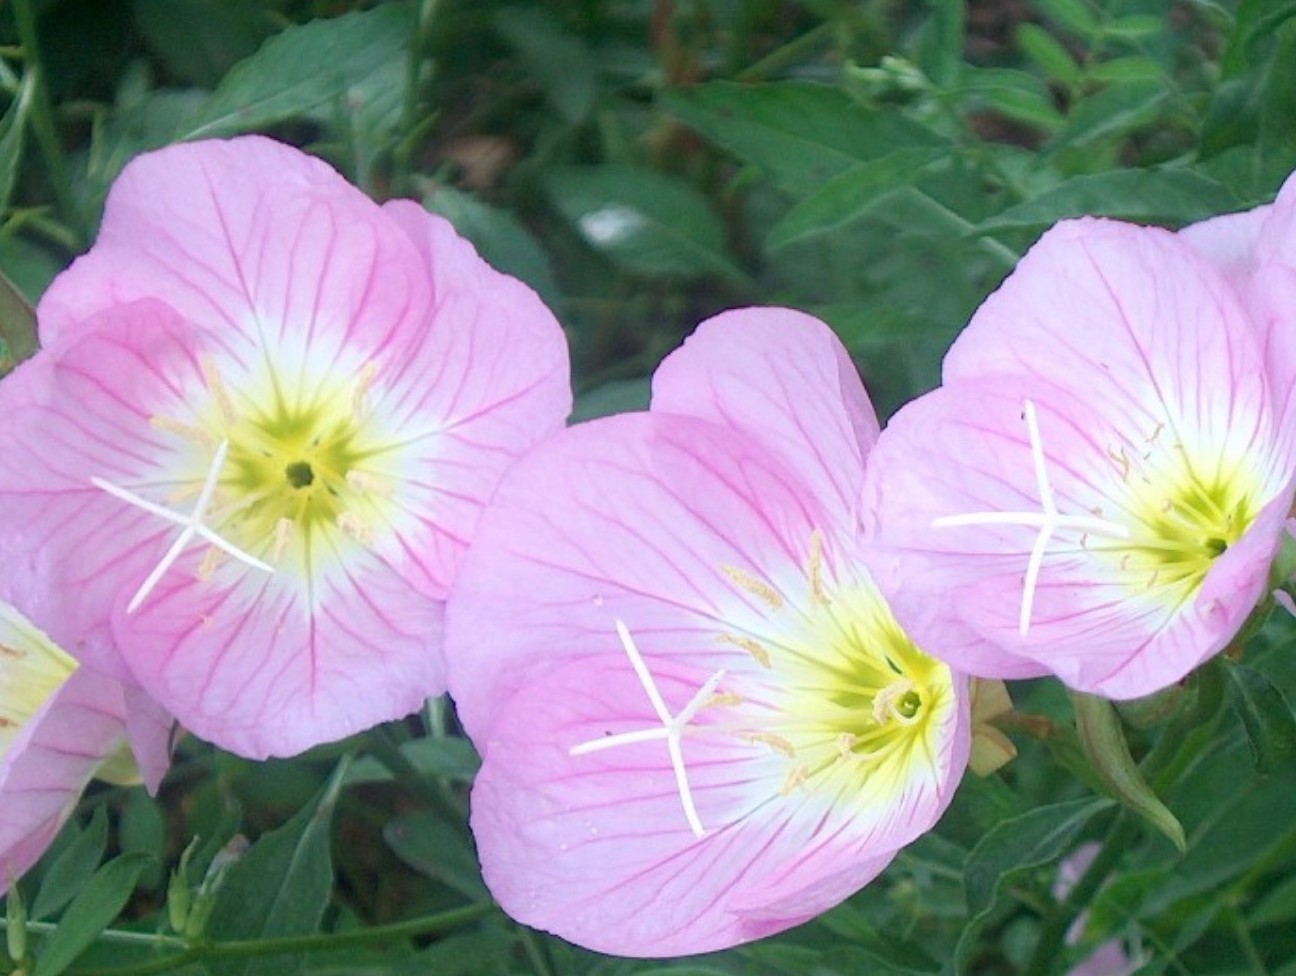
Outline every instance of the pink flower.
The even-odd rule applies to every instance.
[[[567,430],[526,457],[507,475],[485,516],[447,610],[451,692],[485,762],[474,787],[472,823],[486,878],[500,904],[518,919],[583,945],[620,955],[663,956],[709,951],[774,933],[823,912],[877,875],[901,847],[935,824],[967,763],[970,734],[964,680],[914,646],[893,620],[860,563],[856,501],[877,422],[851,361],[823,323],[787,309],[747,309],[710,319],[655,374],[652,411],[603,419]]]
[[[71,815],[87,782],[96,775],[112,779],[135,761],[150,791],[155,791],[168,765],[169,718],[141,695],[111,679],[77,666],[76,662],[11,607],[0,602],[0,810],[0,893],[35,863]]]
[[[195,733],[252,758],[288,754],[408,713],[445,687],[440,642],[443,601],[486,498],[513,457],[561,426],[570,404],[565,343],[557,323],[529,288],[492,270],[443,222],[407,200],[376,206],[320,161],[261,137],[178,145],[141,157],[127,167],[110,194],[98,243],[53,283],[38,309],[44,350],[1,385],[0,551],[18,604],[50,624],[51,635],[86,665],[140,683]]]
[[[1264,593],[1293,495],[1292,431],[1255,322],[1226,280],[1189,245],[1169,232],[1097,219],[1061,223],[1040,240],[996,294],[988,299],[945,359],[944,386],[902,409],[882,435],[866,480],[873,571],[879,586],[915,639],[966,672],[1015,678],[1052,671],[1074,688],[1118,698],[1138,697],[1169,685],[1227,645]]]

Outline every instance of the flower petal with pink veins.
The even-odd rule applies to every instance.
[[[0,733],[0,806],[0,894],[38,859],[73,812],[85,786],[104,765],[134,744],[152,791],[165,771],[169,728],[163,722],[139,723],[133,740],[128,740],[125,689],[117,681],[68,661],[71,669],[54,687],[44,689],[40,703],[29,712],[18,699],[39,683],[26,665],[34,661],[37,672],[49,672],[50,662],[66,657],[46,636],[10,607],[0,603]],[[151,703],[145,709],[153,719],[161,715]]]
[[[84,663],[140,683],[185,725],[227,749],[255,757],[289,754],[408,713],[445,688],[441,644],[443,602],[481,509],[511,460],[562,425],[570,406],[565,340],[556,321],[527,287],[492,270],[443,222],[406,203],[378,207],[321,162],[264,138],[172,146],[133,161],[114,185],[97,245],[51,285],[39,309],[46,348],[0,386],[0,408],[16,419],[0,435],[9,463],[0,474],[0,555],[24,571],[5,583],[15,603],[49,621],[55,637]]]
[[[782,458],[788,467],[817,480],[812,486],[824,506],[845,519],[848,527],[855,524],[864,460],[878,436],[878,421],[853,363],[832,331],[822,321],[795,310],[780,308],[746,308],[723,313],[701,324],[680,348],[665,358],[653,377],[652,410],[697,416],[748,433]]]
[[[1075,688],[1119,698],[1137,697],[1165,687],[1223,648],[1262,595],[1293,492],[1290,439],[1281,431],[1256,332],[1233,293],[1199,257],[1165,232],[1102,221],[1077,221],[1047,233],[995,295],[988,299],[946,359],[946,385],[900,410],[880,439],[865,480],[870,568],[903,625],[958,668],[989,677],[1020,677],[1047,668]]]
[[[858,562],[851,522],[831,515],[800,471],[743,430],[657,410],[582,424],[546,442],[509,471],[487,510],[447,609],[451,691],[485,762],[473,790],[473,826],[487,881],[503,907],[519,919],[590,947],[625,955],[664,956],[712,950],[777,932],[829,908],[875,876],[898,850],[936,822],[968,761],[969,721],[962,680],[913,646],[895,625]]]

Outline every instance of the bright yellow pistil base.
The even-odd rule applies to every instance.
[[[738,721],[756,720],[748,734],[753,741],[767,744],[788,761],[780,792],[786,795],[798,790],[819,794],[834,806],[856,804],[863,807],[893,800],[916,779],[935,779],[951,712],[957,705],[950,668],[918,649],[899,626],[880,594],[868,581],[837,589],[823,578],[817,533],[808,568],[809,597],[769,617],[778,638],[762,640],[725,635],[728,642],[744,646],[768,673],[772,707],[738,708],[734,717]]]
[[[11,607],[0,603],[0,759],[6,755],[12,743],[23,727],[69,679],[78,667],[77,661],[59,648]]]

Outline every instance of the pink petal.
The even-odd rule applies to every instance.
[[[426,338],[403,359],[389,381],[409,393],[393,410],[403,432],[432,440],[426,462],[405,478],[418,490],[418,507],[435,514],[429,530],[413,542],[428,577],[428,591],[444,597],[475,526],[480,511],[506,467],[535,443],[561,429],[571,406],[568,353],[561,327],[535,293],[520,281],[493,270],[447,222],[410,201],[393,201],[382,210],[411,237],[422,257],[434,295]]]
[[[1264,459],[1275,452],[1265,414],[1237,422],[1257,438],[1236,456],[1254,460],[1255,493],[1267,504],[1242,537],[1216,558],[1188,603],[1136,547],[1148,534],[1146,501],[1136,505],[1142,478],[1172,494],[1176,467],[1160,464],[1151,443],[1127,438],[1137,421],[1120,422],[1106,403],[1075,400],[1054,387],[1001,376],[953,383],[913,402],[896,415],[879,441],[864,488],[871,508],[869,566],[896,614],[917,641],[963,670],[988,676],[1014,677],[1048,668],[1073,687],[1122,699],[1146,694],[1172,683],[1225,646],[1262,594],[1293,490]],[[1095,517],[1130,528],[1129,541],[1087,528],[1059,529],[1044,551],[1026,636],[1020,632],[1028,557],[1040,529],[1022,524],[940,525],[940,520],[973,512],[1042,512],[1022,403],[1036,404],[1046,468],[1058,511],[1066,516]],[[1186,425],[1180,430],[1185,443],[1195,444]]]
[[[0,761],[0,803],[5,813],[0,819],[0,893],[36,862],[73,812],[82,792],[100,764],[126,744],[124,703],[121,684],[82,667],[56,692],[43,709],[26,724]]]
[[[394,229],[378,207],[323,162],[259,135],[174,145],[136,158],[124,169],[110,192],[96,245],[50,286],[37,309],[44,346],[110,306],[147,298],[164,301],[184,320],[219,335],[239,357],[257,357],[261,344],[301,338],[314,347],[314,355],[332,357],[343,344],[378,349],[403,329],[421,328],[431,300],[421,261],[405,236]]]
[[[0,537],[20,567],[29,615],[47,624],[53,638],[86,662],[126,663],[139,683],[186,726],[228,749],[256,757],[289,754],[408,713],[445,686],[439,654],[441,606],[421,590],[400,538],[372,550],[334,533],[318,537],[340,547],[307,582],[289,567],[273,576],[226,557],[207,581],[201,578],[206,545],[190,544],[140,607],[129,613],[126,605],[177,535],[179,529],[92,486],[91,475],[125,486],[149,485],[190,453],[204,459],[210,448],[173,435],[149,422],[155,414],[176,415],[175,393],[201,383],[200,341],[162,305],[139,303],[105,313],[26,365],[0,387],[0,401],[10,392],[19,403],[11,425],[0,432],[0,447],[13,462],[0,471]],[[257,554],[269,557],[273,540],[266,538]]]
[[[1240,288],[1255,268],[1257,257],[1256,247],[1263,226],[1273,208],[1269,205],[1242,212],[1226,214],[1189,225],[1179,230],[1178,236],[1204,257],[1231,283]]]
[[[532,452],[508,473],[486,514],[447,608],[451,691],[485,762],[474,789],[473,825],[488,882],[501,904],[517,918],[588,946],[622,954],[654,956],[706,951],[779,931],[835,904],[877,873],[900,847],[931,826],[944,808],[968,758],[968,711],[959,681],[932,716],[930,753],[906,754],[874,778],[856,781],[854,765],[818,768],[811,786],[788,785],[792,760],[753,734],[783,715],[783,681],[796,674],[801,653],[824,654],[825,668],[852,669],[848,655],[807,639],[819,619],[866,625],[851,614],[850,594],[863,585],[852,537],[835,536],[815,494],[778,458],[743,432],[678,414],[628,414],[572,428]],[[617,634],[618,621],[628,629],[666,708],[676,716],[713,681],[716,694],[740,696],[727,707],[708,703],[690,720],[682,739],[683,764],[702,837],[691,823],[667,744],[650,730],[665,727]],[[809,569],[815,532],[822,533],[822,583],[835,611],[816,604]],[[825,701],[801,705],[814,723],[836,707]],[[733,639],[744,638],[769,652],[769,665]],[[646,732],[647,738],[605,746],[608,737]]]
[[[743,431],[761,442],[787,465],[808,480],[825,508],[843,517],[845,526],[854,526],[865,459],[878,435],[878,421],[852,361],[833,332],[820,320],[787,308],[750,308],[725,312],[701,324],[680,349],[668,356],[654,374],[652,409],[656,412],[682,413]]]

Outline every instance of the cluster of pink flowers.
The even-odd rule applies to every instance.
[[[151,789],[164,774],[173,722],[245,757],[284,756],[406,714],[448,688],[484,762],[473,792],[473,825],[487,881],[503,907],[521,920],[609,953],[656,956],[708,951],[774,933],[824,911],[869,881],[943,814],[975,750],[974,680],[1054,674],[1075,689],[1125,699],[1165,688],[1225,647],[1278,582],[1270,578],[1295,494],[1296,184],[1272,206],[1171,232],[1110,221],[1068,221],[1047,232],[949,350],[941,387],[902,409],[883,432],[848,354],[824,323],[790,309],[739,309],[707,321],[655,373],[650,410],[562,428],[571,403],[565,342],[555,319],[527,287],[488,268],[446,224],[407,200],[376,206],[321,162],[261,137],[174,146],[134,161],[114,186],[96,246],[51,285],[38,310],[43,350],[0,384],[0,559],[0,804],[0,882],[18,875],[40,855],[92,774],[121,775],[127,746]]]

